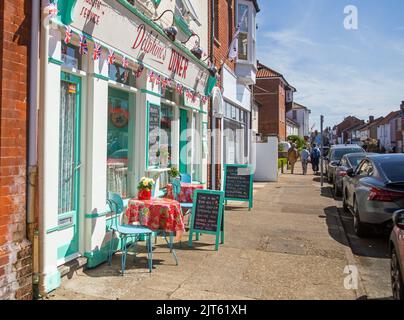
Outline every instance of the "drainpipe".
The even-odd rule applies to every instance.
[[[39,282],[38,232],[35,228],[35,205],[37,182],[37,173],[38,169],[37,162],[37,136],[38,114],[38,72],[39,52],[40,4],[40,0],[32,0],[31,35],[30,58],[29,100],[29,113],[28,136],[28,171],[27,204],[27,219],[28,239],[32,242],[33,262],[33,277],[34,295],[36,296],[37,289]]]
[[[216,156],[215,152],[216,138],[215,133],[216,135],[216,118],[214,118],[213,105],[213,95],[211,98],[210,119],[211,117],[211,189],[216,190]],[[214,41],[215,35],[214,31],[215,19],[214,13],[215,9],[214,4],[215,0],[211,0],[211,25],[210,36],[211,34],[210,41],[210,59],[213,64],[214,60]]]

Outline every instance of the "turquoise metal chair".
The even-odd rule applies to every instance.
[[[178,201],[181,190],[181,183],[178,179],[174,179],[172,180],[173,190],[173,195],[175,200]],[[180,203],[182,212],[184,216],[189,214],[193,207],[193,203]]]
[[[152,249],[153,251],[152,242],[152,230],[146,227],[133,225],[129,225],[121,224],[118,220],[119,216],[124,210],[124,206],[123,201],[120,195],[115,193],[109,193],[107,202],[110,208],[112,217],[111,236],[108,260],[110,266],[111,264],[113,252],[114,234],[118,232],[121,243],[122,258],[121,263],[121,274],[123,277],[126,267],[126,263],[127,253],[131,246],[135,246],[135,258],[136,256],[136,247],[139,240],[140,236],[145,236],[148,254],[148,262],[149,272],[152,273]],[[129,246],[128,239],[134,241]]]
[[[186,183],[192,183],[192,180],[191,175],[187,174],[180,174],[181,182]]]

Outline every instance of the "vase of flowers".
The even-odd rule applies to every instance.
[[[138,199],[141,200],[150,200],[153,187],[155,183],[153,179],[144,177],[140,180],[138,187]]]

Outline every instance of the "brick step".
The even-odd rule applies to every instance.
[[[65,264],[58,267],[58,271],[61,273],[61,277],[69,276],[67,277],[70,278],[78,271],[82,271],[87,263],[87,258],[85,257],[79,257]]]

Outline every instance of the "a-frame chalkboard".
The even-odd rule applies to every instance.
[[[216,235],[215,250],[219,250],[219,240],[222,245],[224,242],[224,192],[220,191],[204,190],[196,190],[194,194],[193,210],[192,211],[189,235],[189,246],[192,247],[193,237],[194,232],[197,236],[199,240],[199,234],[209,234]]]
[[[224,172],[224,183],[225,201],[232,201],[249,202],[249,210],[251,210],[253,206],[253,170],[251,165],[225,165]]]

